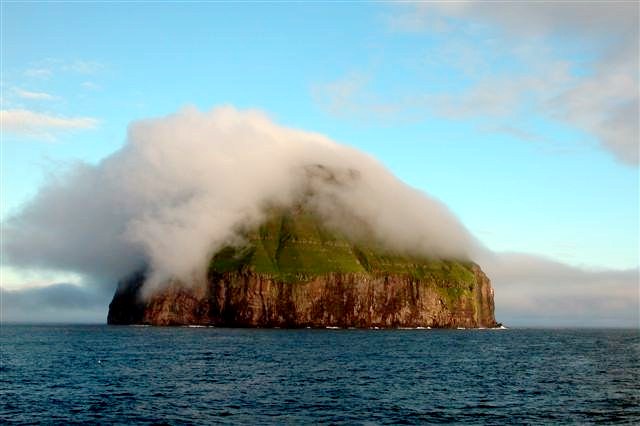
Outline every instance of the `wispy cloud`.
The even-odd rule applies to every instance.
[[[49,68],[41,67],[34,67],[32,68],[28,68],[28,69],[24,71],[24,75],[28,77],[35,78],[48,78],[52,76],[53,74],[53,70]]]
[[[93,90],[100,90],[101,88],[101,86],[91,81],[85,81],[81,83],[81,86],[83,89],[95,91]]]
[[[521,106],[533,92],[539,94],[530,109],[543,114],[546,110],[550,116],[591,133],[598,139],[602,147],[609,150],[620,162],[637,166],[640,159],[638,154],[640,89],[638,78],[640,5],[636,2],[567,2],[550,3],[528,2],[488,3],[468,2],[418,4],[413,17],[422,17],[425,30],[429,27],[429,17],[437,16],[453,25],[488,25],[497,29],[502,37],[517,47],[525,45],[529,38],[538,39],[547,44],[554,40],[559,43],[579,45],[571,48],[574,55],[588,54],[594,57],[585,69],[591,71],[583,75],[570,75],[568,69],[560,74],[554,65],[545,66],[535,51],[527,51],[522,63],[530,66],[538,80],[521,81],[509,90]],[[481,81],[467,93],[470,101],[480,92],[500,93],[495,86]],[[483,105],[479,105],[476,111],[481,112]]]
[[[94,128],[99,124],[99,120],[89,117],[65,117],[46,114],[23,109],[10,109],[0,111],[0,122],[3,132],[24,136],[30,136],[41,137],[49,139],[53,138],[53,133],[58,131],[90,129]]]
[[[341,79],[337,80],[321,85],[316,86],[314,89],[315,95],[320,97],[320,101],[326,102],[325,107],[331,112],[335,114],[341,114],[348,113],[354,109],[354,101],[358,94],[362,92],[367,83],[368,77],[362,74],[351,74]]]
[[[76,60],[75,61],[63,63],[59,67],[64,71],[71,72],[79,74],[88,75],[95,74],[101,71],[105,68],[104,64],[96,61]]]
[[[30,100],[53,100],[57,98],[49,93],[43,92],[31,91],[25,90],[18,88],[14,88],[13,91],[17,96],[23,99]]]
[[[372,76],[362,73],[351,73],[344,77],[327,83],[315,85],[312,89],[314,99],[332,114],[345,118],[385,120],[394,119],[404,110],[404,105],[391,102],[383,98],[370,88]]]
[[[32,66],[24,71],[24,76],[32,78],[46,79],[58,74],[68,74],[91,75],[97,74],[105,70],[106,66],[102,62],[90,60],[74,60],[70,61],[53,58],[49,58],[35,62]]]
[[[578,2],[567,0],[554,2],[478,2],[470,1],[448,2],[415,2],[403,3],[388,16],[388,23],[391,30],[411,32],[429,31],[434,29],[451,30],[461,25],[460,20],[472,16],[482,21],[498,24],[507,31],[532,36],[548,35],[556,33],[569,34],[579,33],[586,34],[597,32],[613,31],[618,32],[622,29],[628,29],[637,25],[638,3],[626,1],[604,1]]]
[[[392,32],[410,32],[415,37],[441,37],[446,39],[439,46],[412,55],[431,59],[412,65],[420,70],[398,67],[393,70],[395,76],[405,72],[412,83],[421,70],[438,69],[442,76],[454,72],[452,79],[459,84],[454,90],[440,89],[437,81],[427,81],[423,87],[399,87],[392,93],[376,92],[371,82],[377,76],[371,76],[365,81],[354,80],[350,77],[318,86],[316,97],[331,113],[339,115],[371,115],[381,110],[394,111],[387,118],[433,115],[454,119],[480,118],[495,127],[513,126],[522,117],[537,117],[565,124],[588,133],[607,151],[622,163],[637,166],[639,162],[639,124],[640,106],[639,61],[639,5],[635,2],[429,2],[400,5],[394,9],[387,23]]]

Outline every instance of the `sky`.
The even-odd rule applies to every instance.
[[[2,140],[0,220],[4,223],[17,214],[60,171],[80,163],[94,165],[126,145],[128,127],[138,120],[166,116],[189,106],[205,112],[221,106],[259,110],[281,126],[314,132],[372,155],[404,182],[443,202],[493,255],[481,260],[495,284],[498,320],[517,325],[553,325],[638,326],[639,207],[638,144],[638,2],[571,2],[399,3],[195,2],[186,4],[170,2],[2,2],[1,77]],[[16,266],[2,253],[3,319],[12,320],[104,321],[109,292],[92,288],[87,277],[75,270]],[[60,294],[79,294],[77,304],[72,297],[48,297],[58,289]]]

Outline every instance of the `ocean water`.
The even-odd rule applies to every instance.
[[[0,423],[211,424],[221,423],[262,424],[413,424],[436,423],[493,424],[605,423],[640,424],[640,335],[638,330],[291,330],[90,326],[0,326]]]

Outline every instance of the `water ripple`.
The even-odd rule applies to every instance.
[[[159,424],[280,424],[284,423],[393,424],[455,423],[478,424],[601,423],[640,424],[640,362],[638,330],[509,330],[505,332],[417,330],[259,330],[84,326],[2,326],[0,337],[0,424],[60,423]]]

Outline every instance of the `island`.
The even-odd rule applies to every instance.
[[[261,226],[246,232],[245,242],[237,247],[224,247],[211,258],[205,283],[190,285],[176,281],[167,283],[163,288],[143,298],[144,271],[133,274],[120,282],[109,306],[108,323],[121,325],[142,324],[167,326],[196,325],[227,327],[304,328],[488,328],[498,326],[494,317],[494,294],[490,281],[477,264],[467,260],[429,259],[415,255],[392,253],[373,244],[356,243],[326,226],[317,215],[300,206],[292,209],[275,209]]]

